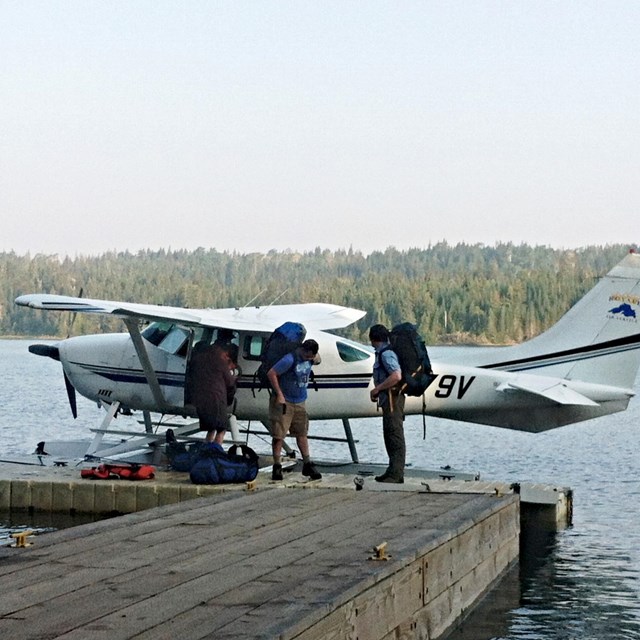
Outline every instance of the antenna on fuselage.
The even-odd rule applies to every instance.
[[[280,294],[268,305],[260,310],[257,315],[260,315],[270,308],[273,305],[290,289],[288,288],[287,288]]]
[[[265,290],[262,290],[242,307],[236,307],[236,311],[238,312],[246,308],[253,302],[261,295],[263,294]]]

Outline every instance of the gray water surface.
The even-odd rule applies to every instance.
[[[427,420],[426,440],[422,436],[422,418],[410,416],[405,423],[409,462],[416,466],[432,468],[448,465],[463,471],[480,471],[482,478],[508,481],[539,482],[572,487],[574,494],[573,527],[547,537],[522,560],[521,568],[509,575],[449,640],[481,640],[500,637],[506,640],[616,640],[640,638],[640,402],[636,396],[627,411],[536,435],[436,419]],[[99,426],[104,413],[92,403],[78,397],[78,420],[71,417],[59,363],[27,353],[28,340],[0,340],[0,456],[31,454],[38,441],[90,438],[88,428]],[[361,461],[385,461],[380,419],[351,421]],[[312,454],[316,458],[348,459],[348,446],[313,441]],[[312,423],[311,434],[343,435],[341,422]],[[248,444],[265,451],[267,443],[254,438]]]

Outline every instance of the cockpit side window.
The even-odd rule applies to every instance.
[[[215,336],[214,343],[219,344],[238,344],[238,333],[230,329],[224,328],[215,328]]]
[[[182,356],[186,355],[186,347],[189,335],[189,333],[186,329],[174,325],[159,345],[159,348],[171,354],[182,355]]]
[[[153,345],[158,346],[167,335],[174,325],[168,322],[151,322],[141,333],[142,336]]]
[[[336,345],[340,358],[345,362],[354,362],[368,359],[371,355],[370,353],[354,345],[338,341]]]
[[[185,357],[187,352],[189,333],[187,329],[168,322],[154,322],[142,331],[142,336],[152,344],[169,353]]]
[[[242,351],[242,355],[245,360],[260,360],[261,355],[264,347],[264,343],[266,339],[265,336],[255,335],[247,335],[244,339]]]

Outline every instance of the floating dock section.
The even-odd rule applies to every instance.
[[[185,474],[160,472],[154,481],[80,480],[78,467],[28,467],[0,463],[0,509],[58,510],[63,512],[126,513],[117,517],[29,538],[30,547],[0,547],[0,635],[4,640],[54,638],[107,640],[197,638],[242,638],[366,640],[435,639],[450,631],[519,559],[522,500],[527,491],[544,502],[548,513],[558,514],[564,493],[559,490],[473,481],[408,478],[404,485],[381,485],[366,477],[326,474],[320,482],[305,481],[298,472],[286,474],[284,483],[273,483],[263,471],[251,485],[194,486]]]
[[[224,493],[47,534],[34,539],[32,546],[21,549],[0,548],[0,635],[4,640],[54,638],[103,640],[198,638],[358,639],[437,638],[469,609],[518,557],[519,537],[518,496],[381,492],[315,488],[311,490],[279,489]]]

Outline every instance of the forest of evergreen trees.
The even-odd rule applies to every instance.
[[[243,306],[248,303],[266,305],[277,299],[277,303],[328,302],[367,310],[367,317],[344,332],[350,337],[365,342],[369,325],[380,322],[389,326],[405,320],[417,324],[428,344],[461,343],[508,343],[532,337],[553,323],[630,250],[626,245],[593,246],[568,251],[539,246],[500,244],[494,246],[438,243],[426,249],[397,250],[393,248],[367,255],[354,251],[278,252],[243,254],[200,248],[194,251],[148,250],[135,253],[107,253],[97,257],[19,256],[11,252],[0,253],[0,336],[61,336],[125,329],[116,319],[78,315],[71,326],[70,314],[40,312],[15,306],[14,299],[21,294],[43,292],[113,300],[130,301],[199,308]]]

